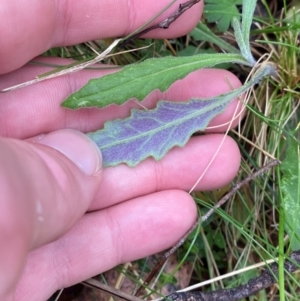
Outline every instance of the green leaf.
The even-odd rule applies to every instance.
[[[116,73],[107,75],[101,78],[91,80],[83,88],[69,96],[62,104],[63,107],[67,107],[73,109],[88,107],[97,107],[101,108],[109,105],[113,103],[120,105],[132,98],[142,100],[151,92],[156,89],[162,91],[166,91],[174,81],[178,80],[183,78],[193,71],[203,68],[213,67],[213,66],[229,62],[250,65],[240,54],[222,54],[203,54],[186,57],[167,57],[156,59],[149,59],[139,64],[133,64],[125,67],[120,71]]]
[[[250,45],[248,41],[244,41],[243,34],[241,29],[240,22],[235,18],[233,18],[232,23],[232,25],[234,29],[235,37],[240,49],[242,56],[248,61],[251,66],[253,66],[255,65],[255,61],[253,57],[250,49]]]
[[[202,53],[208,53],[206,52],[202,52],[204,51],[200,48],[195,46],[189,45],[187,47],[182,50],[178,51],[177,52],[177,56],[181,57],[190,56],[191,56]],[[211,51],[210,53],[212,53]]]
[[[206,41],[212,43],[216,45],[221,49],[229,53],[239,53],[239,50],[228,43],[213,33],[206,25],[201,22],[199,22],[196,28],[194,28],[190,34],[196,41]]]
[[[240,14],[237,8],[237,5],[240,5],[244,2],[241,0],[206,0],[205,3],[204,14],[208,22],[217,22],[217,27],[220,31],[224,32],[224,31],[228,30],[229,26],[233,17],[240,18]],[[251,0],[247,0],[245,1],[249,1]]]
[[[289,138],[287,152],[286,157],[282,164],[281,163],[280,169],[283,173],[282,183],[281,188],[283,192],[284,198],[282,204],[285,214],[285,228],[290,238],[290,243],[292,251],[300,250],[300,149],[299,144],[295,139]]]
[[[250,43],[250,31],[253,18],[253,16],[256,4],[256,0],[244,0],[243,2],[242,23],[242,27],[240,24],[239,20],[235,17],[233,17],[232,21],[232,25],[234,29],[235,35],[236,40],[239,46],[241,53],[247,60],[251,66],[254,66],[256,62],[251,52]]]
[[[250,39],[250,32],[253,19],[253,15],[255,10],[257,0],[243,0],[242,13],[242,32],[244,41],[249,44],[248,48],[250,52],[250,43],[249,45]]]

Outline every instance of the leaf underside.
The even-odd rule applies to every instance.
[[[184,103],[160,101],[155,110],[147,111],[138,110],[134,109],[128,119],[111,121],[106,123],[104,129],[87,135],[97,143],[102,153],[103,157],[104,166],[114,166],[120,163],[126,163],[130,166],[134,166],[142,160],[148,157],[152,157],[157,160],[161,159],[173,146],[184,146],[192,134],[198,130],[204,130],[211,119],[223,111],[228,103],[217,104],[214,99],[207,101],[191,100]]]
[[[142,101],[148,94],[154,90],[166,91],[173,82],[186,76],[191,72],[202,68],[206,68],[228,62],[248,65],[248,61],[238,54],[203,54],[185,57],[167,57],[156,59],[149,59],[139,64],[135,64],[124,67],[121,71],[96,79],[92,79],[83,88],[69,96],[61,105],[73,109],[88,107],[97,107],[101,108],[109,105],[113,103],[121,105],[130,99],[135,98]]]

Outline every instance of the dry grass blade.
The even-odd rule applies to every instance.
[[[15,90],[21,88],[43,81],[53,78],[72,73],[79,71],[103,60],[118,44],[121,40],[122,39],[117,39],[104,51],[93,59],[83,63],[77,64],[72,64],[68,69],[67,65],[63,70],[55,72],[51,72],[51,74],[28,81],[14,86],[3,89],[0,92],[7,92]]]

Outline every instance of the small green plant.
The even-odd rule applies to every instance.
[[[211,119],[222,112],[231,101],[267,76],[275,72],[272,66],[268,65],[253,76],[252,80],[240,88],[229,93],[210,99],[193,99],[183,103],[176,103],[160,101],[155,110],[144,111],[140,110],[132,110],[132,116],[122,121],[118,120],[107,122],[103,129],[89,135],[101,149],[105,166],[114,166],[120,163],[125,163],[130,166],[134,166],[144,159],[151,156],[159,161],[173,146],[183,146],[194,132],[205,129]],[[233,50],[232,53],[222,53],[204,54],[187,57],[167,57],[156,59],[149,59],[141,63],[127,66],[120,71],[97,79],[90,80],[88,84],[70,96],[63,102],[62,106],[73,109],[92,107],[102,108],[111,104],[121,105],[130,99],[135,98],[142,101],[150,92],[156,89],[166,91],[174,81],[181,79],[191,72],[201,68],[206,68],[225,63],[237,63],[248,66],[253,67],[256,63],[251,53],[249,40],[253,14],[256,3],[255,0],[248,1],[243,4],[242,23],[234,16],[232,20],[236,40],[240,50],[235,49],[230,45],[211,34],[211,40],[216,42],[220,45],[226,45],[225,50]]]

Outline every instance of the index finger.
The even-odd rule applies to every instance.
[[[63,0],[45,1],[33,0],[29,2],[22,0],[11,0],[1,3],[0,34],[2,38],[0,44],[0,74],[6,73],[15,69],[25,64],[26,62],[50,48],[55,46],[70,45],[101,38],[123,36],[132,32],[146,22],[170,3],[170,0],[151,1],[127,0],[112,1],[108,0],[88,0],[84,1],[76,0],[71,1]],[[202,1],[190,9],[180,17],[179,21],[175,22],[168,30],[159,29],[149,33],[148,37],[162,38],[179,36],[184,34],[191,30],[197,23],[200,17],[203,6],[203,1]],[[179,0],[175,4],[159,17],[158,21],[163,20],[178,8]]]

